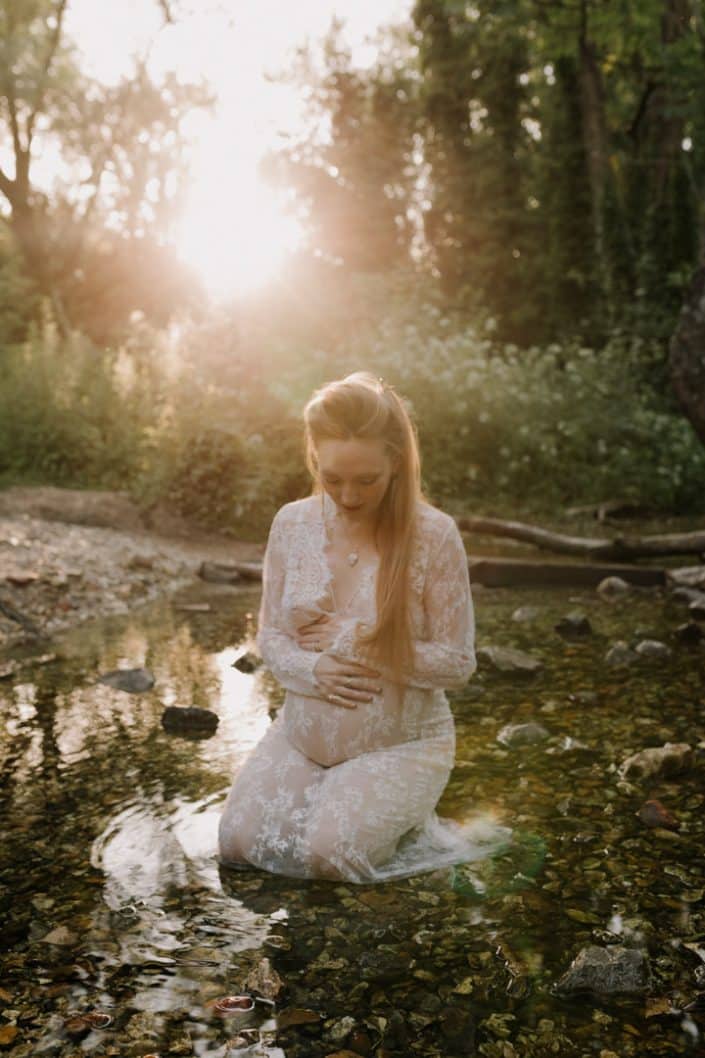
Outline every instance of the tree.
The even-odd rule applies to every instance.
[[[59,323],[70,325],[69,304],[77,302],[66,293],[87,279],[97,244],[110,242],[113,246],[163,241],[177,200],[184,164],[181,122],[190,109],[210,102],[204,86],[182,85],[173,74],[157,85],[150,76],[144,61],[136,61],[134,73],[115,86],[105,85],[82,74],[76,51],[65,36],[64,23],[68,0],[0,0],[0,135],[4,134],[14,162],[14,173],[0,167],[0,191],[7,207],[5,219],[27,271],[43,294],[51,297]],[[38,146],[51,147],[61,156],[62,170],[52,188],[40,188],[33,175]],[[138,287],[133,287],[129,308],[141,307]]]

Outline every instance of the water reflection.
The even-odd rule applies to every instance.
[[[14,1009],[24,1010],[17,1045],[63,1058],[114,1044],[114,1053],[168,1052],[226,1057],[228,1040],[247,1027],[267,1044],[261,1052],[308,1058],[347,1048],[364,1053],[462,1054],[473,1039],[493,1058],[511,1045],[517,1058],[542,1058],[545,1053],[695,1054],[702,1043],[702,1019],[696,1009],[679,1018],[647,1018],[642,1000],[559,1000],[550,987],[582,946],[620,942],[645,945],[652,955],[656,993],[682,1009],[702,991],[693,945],[705,934],[705,882],[702,859],[704,797],[701,770],[641,785],[618,783],[617,763],[642,746],[701,738],[705,679],[702,653],[678,650],[670,661],[611,671],[601,663],[609,641],[636,633],[668,639],[682,614],[653,593],[607,607],[591,594],[478,593],[480,640],[522,648],[542,657],[544,672],[527,682],[480,669],[467,694],[453,696],[458,736],[457,764],[438,810],[459,820],[500,817],[526,836],[526,856],[467,872],[443,871],[392,885],[367,887],[301,882],[220,868],[215,857],[218,814],[236,768],[267,728],[281,695],[266,673],[242,674],[232,664],[253,642],[257,594],[215,595],[211,614],[185,614],[161,602],[128,617],[84,626],[57,642],[58,659],[42,665],[22,657],[16,680],[2,680],[0,906],[8,955],[3,983]],[[213,998],[239,992],[266,957],[286,983],[281,1006],[308,1011],[313,1021],[272,1034],[271,1009],[259,1004],[241,1025],[213,1016]],[[219,714],[216,736],[198,741],[165,733],[160,715],[166,705],[200,705]],[[153,671],[156,686],[146,694],[130,695],[96,682],[101,671],[142,665]],[[61,1029],[67,1010],[104,1009],[114,1015],[113,1027],[72,1042]],[[644,827],[636,812],[646,797],[659,797],[680,818],[681,830],[669,836]],[[559,617],[577,604],[588,612],[596,635],[566,645],[552,629]],[[503,725],[537,720],[549,730],[546,742],[514,749],[496,742]],[[518,604],[539,608],[530,628],[509,619]]]

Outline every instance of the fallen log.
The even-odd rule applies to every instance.
[[[645,587],[658,587],[666,584],[666,570],[652,567],[640,567],[618,564],[597,564],[556,562],[502,558],[470,558],[468,564],[472,583],[495,587],[543,586],[548,587],[596,587],[605,577],[616,576],[636,586]]]
[[[705,553],[705,531],[644,536],[619,536],[612,539],[578,537],[554,532],[525,523],[484,517],[468,516],[457,518],[458,527],[463,531],[479,534],[510,538],[528,543],[542,549],[565,554],[578,555],[591,559],[624,560],[660,556]]]

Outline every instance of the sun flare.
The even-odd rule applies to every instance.
[[[302,230],[296,218],[286,213],[283,202],[272,188],[247,173],[242,181],[236,184],[224,181],[219,193],[214,196],[212,182],[194,181],[176,235],[176,243],[180,256],[196,271],[209,294],[216,299],[247,294],[275,279],[285,259],[301,242]]]

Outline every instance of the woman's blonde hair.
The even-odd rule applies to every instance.
[[[304,410],[307,464],[314,483],[313,493],[323,492],[316,454],[318,445],[326,440],[370,439],[383,441],[394,464],[393,475],[379,509],[376,531],[376,540],[380,561],[377,583],[377,619],[374,628],[358,640],[367,647],[372,658],[389,664],[398,682],[405,667],[409,666],[412,651],[409,615],[409,572],[415,533],[418,502],[424,500],[420,480],[420,459],[416,431],[406,404],[387,383],[366,372],[360,371],[323,386],[312,395]]]

